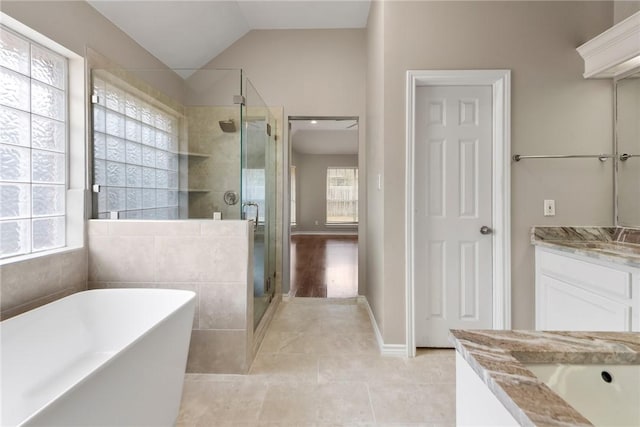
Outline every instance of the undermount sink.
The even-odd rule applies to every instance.
[[[596,365],[574,364],[524,364],[534,375],[596,426],[640,426],[640,365]]]

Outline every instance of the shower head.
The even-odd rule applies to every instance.
[[[222,131],[226,133],[232,133],[236,132],[236,128],[235,123],[233,119],[230,119],[225,121],[226,120],[219,121],[219,124]]]

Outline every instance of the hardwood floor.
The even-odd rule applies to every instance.
[[[291,239],[291,281],[290,296],[301,297],[319,297],[344,298],[358,296],[358,243],[357,236],[312,235],[293,235]]]

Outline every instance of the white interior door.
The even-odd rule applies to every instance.
[[[416,88],[415,109],[415,177],[414,188],[415,212],[414,261],[415,299],[415,335],[417,347],[450,347],[448,340],[448,329],[491,329],[493,324],[492,247],[492,86],[424,86]]]

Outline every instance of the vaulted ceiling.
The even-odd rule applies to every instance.
[[[371,0],[242,0],[238,1],[202,0],[197,1],[183,0],[138,1],[126,0],[86,0],[94,8],[170,68],[179,69],[199,69],[248,32],[255,29],[318,29],[365,28]]]

